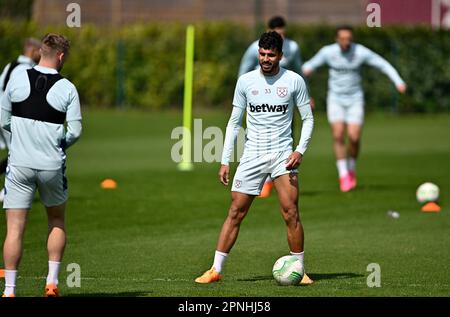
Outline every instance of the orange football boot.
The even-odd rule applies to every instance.
[[[195,279],[196,284],[197,283],[206,284],[208,283],[220,281],[220,280],[222,277],[215,269],[214,267],[204,273],[203,275]]]
[[[314,283],[314,281],[310,278],[309,277],[305,272],[301,281],[300,280],[300,285],[310,285]]]
[[[48,284],[47,286],[46,284],[45,290],[44,297],[59,297],[59,291],[56,285],[54,284]]]

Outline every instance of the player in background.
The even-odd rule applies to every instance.
[[[309,101],[308,92],[303,78],[296,73],[283,68],[279,65],[283,55],[282,49],[283,39],[277,32],[270,31],[261,35],[259,42],[259,62],[261,67],[245,74],[238,79],[233,100],[233,109],[227,126],[219,176],[220,182],[227,187],[229,180],[229,163],[236,138],[242,125],[243,115],[247,112],[247,131],[244,151],[235,174],[231,190],[232,202],[220,233],[212,267],[201,276],[196,279],[196,283],[208,283],[220,280],[223,265],[238,236],[240,225],[249,210],[254,198],[259,195],[266,177],[272,177],[278,194],[282,215],[287,227],[287,238],[291,253],[303,263],[304,255],[304,234],[298,211],[298,167],[308,146],[312,133],[314,120]],[[303,122],[299,144],[293,152],[292,123],[295,107],[299,110]],[[311,284],[312,280],[305,274],[301,282],[303,284]]]
[[[22,241],[27,218],[36,189],[40,191],[40,198],[46,208],[48,219],[48,233],[47,248],[49,260],[45,291],[45,297],[59,297],[58,284],[58,276],[66,239],[64,215],[66,202],[68,198],[67,183],[65,172],[66,149],[75,143],[81,134],[81,114],[78,94],[74,85],[68,80],[62,77],[59,73],[69,53],[70,43],[64,36],[50,33],[46,35],[42,41],[40,63],[36,66],[16,74],[9,82],[1,102],[2,107],[1,126],[11,133],[11,145],[9,151],[9,160],[5,180],[5,197],[3,206],[6,211],[7,232],[4,244],[3,252],[5,267],[5,288],[3,296],[8,297],[15,296],[17,272],[22,253]],[[67,121],[67,132],[63,125]]]
[[[39,62],[40,56],[39,50],[41,44],[40,40],[33,38],[29,38],[25,40],[23,48],[23,53],[16,59],[7,64],[4,68],[0,76],[0,101],[3,94],[10,79],[18,72],[23,69],[27,69],[31,68]],[[10,133],[4,129],[0,129],[0,148],[2,149],[9,148],[10,138]],[[0,174],[5,173],[7,164],[7,157],[0,162]],[[4,197],[4,188],[0,192],[0,202],[2,202]]]
[[[302,75],[301,70],[302,63],[300,50],[300,46],[294,41],[285,37],[286,31],[286,22],[284,18],[279,16],[275,16],[270,19],[267,26],[269,31],[274,31],[281,35],[283,39],[283,56],[280,62],[280,66],[284,68],[295,72],[298,74]],[[242,57],[239,69],[238,77],[248,72],[259,68],[258,39],[248,47],[243,57]],[[273,187],[273,180],[268,176],[259,197],[264,198],[268,197]]]
[[[329,66],[328,92],[327,99],[327,114],[332,132],[336,162],[339,178],[340,190],[345,193],[356,187],[356,162],[359,152],[364,116],[364,95],[361,85],[361,77],[360,70],[363,63],[378,69],[389,77],[400,93],[405,93],[406,85],[395,69],[382,57],[362,45],[353,42],[353,29],[349,26],[341,26],[336,29],[336,43],[324,47],[311,59],[306,62],[302,68],[304,76],[308,76],[319,67],[325,64]],[[346,132],[349,141],[348,152],[345,145]]]

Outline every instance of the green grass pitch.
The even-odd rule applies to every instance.
[[[450,276],[447,271],[450,260],[450,191],[450,114],[432,116],[372,114],[367,117],[358,169],[359,183],[356,191],[344,194],[339,192],[329,130],[323,114],[317,114],[315,130],[310,148],[301,167],[300,180],[300,208],[306,236],[305,266],[316,284],[306,287],[278,287],[271,275],[272,266],[277,258],[288,253],[285,231],[275,194],[265,200],[257,199],[242,226],[239,238],[226,263],[223,281],[210,285],[196,285],[192,280],[211,266],[216,240],[230,201],[229,189],[219,184],[217,177],[219,163],[196,163],[194,172],[178,172],[170,156],[170,148],[176,141],[170,138],[172,129],[181,124],[181,113],[157,113],[108,111],[85,111],[84,116],[84,133],[78,144],[69,150],[68,171],[70,195],[67,214],[68,241],[60,278],[60,285],[63,296],[450,296]],[[36,199],[30,214],[24,244],[24,252],[17,285],[17,296],[42,296],[47,268],[45,244],[47,230],[44,209]],[[415,199],[415,189],[424,181],[436,182],[441,188],[442,213],[424,215]],[[194,118],[204,118],[203,127],[214,126],[225,127],[229,112],[209,111],[201,114],[194,111]],[[81,288],[69,288],[66,284],[68,263],[78,263],[81,268]],[[366,283],[369,263],[378,263],[381,268],[381,288],[369,288]],[[118,181],[117,190],[102,190],[99,185],[104,178],[112,178]],[[386,213],[390,208],[400,213],[400,219],[389,218]],[[4,215],[1,215],[0,236],[5,234]]]

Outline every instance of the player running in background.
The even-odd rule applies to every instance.
[[[327,103],[327,114],[332,132],[340,186],[341,191],[346,192],[356,187],[356,162],[360,147],[360,142],[364,117],[364,95],[361,85],[360,68],[364,63],[378,69],[387,75],[396,86],[397,90],[401,93],[406,92],[406,85],[395,69],[382,57],[362,45],[353,42],[353,29],[349,26],[341,26],[336,29],[336,43],[324,47],[311,59],[304,64],[302,68],[304,76],[310,76],[313,71],[324,64],[329,65],[329,73]],[[348,153],[345,145],[345,132],[347,132],[349,142]]]
[[[268,27],[269,31],[274,31],[281,35],[283,39],[283,56],[280,62],[280,66],[284,68],[295,72],[301,75],[301,67],[302,63],[299,45],[294,41],[285,37],[286,29],[286,23],[283,17],[275,16],[268,21]],[[239,69],[238,77],[248,72],[259,68],[258,40],[250,45],[242,58]],[[269,196],[273,186],[273,180],[268,176],[259,197],[264,198]]]
[[[247,131],[244,151],[232,183],[231,194],[232,200],[228,215],[222,227],[212,267],[201,276],[196,279],[196,283],[208,283],[220,280],[223,265],[237,238],[241,223],[248,211],[255,197],[259,195],[266,177],[272,177],[277,190],[282,214],[286,224],[288,241],[291,253],[303,263],[304,253],[304,234],[298,211],[298,167],[308,146],[312,133],[314,123],[307,89],[304,81],[300,75],[279,66],[282,56],[283,39],[278,33],[271,31],[263,34],[259,41],[259,58],[260,68],[243,75],[238,79],[234,96],[232,113],[227,126],[219,178],[222,184],[229,185],[229,163],[236,138],[241,127],[244,114],[247,110]],[[295,107],[299,110],[303,123],[299,145],[293,150],[292,131],[291,127]],[[301,284],[311,284],[309,277],[305,274]]]
[[[27,69],[32,68],[35,64],[39,62],[40,56],[39,50],[41,43],[38,39],[32,38],[27,38],[24,44],[23,53],[18,58],[9,63],[4,67],[3,71],[0,76],[0,101],[4,92],[9,81],[15,74],[23,69]],[[10,138],[10,133],[4,129],[0,129],[0,148],[2,149],[9,148]],[[7,157],[0,162],[0,175],[5,173],[7,164]],[[2,202],[4,197],[4,188],[0,192],[0,202]]]
[[[9,150],[9,159],[5,181],[6,190],[4,204],[6,210],[7,232],[4,244],[5,284],[4,297],[15,297],[15,290],[17,271],[22,256],[22,242],[28,211],[30,210],[36,189],[40,192],[41,200],[46,207],[48,219],[48,235],[47,246],[49,261],[49,269],[46,281],[45,296],[52,297],[58,296],[58,276],[66,239],[64,215],[66,202],[68,197],[65,169],[66,149],[77,141],[81,133],[81,114],[78,94],[74,85],[68,80],[62,77],[59,73],[69,53],[70,44],[66,38],[57,34],[48,34],[43,39],[41,49],[41,59],[38,65],[31,69],[23,70],[12,78],[8,84],[1,102],[2,108],[1,126],[11,132],[11,146]],[[63,126],[67,120],[67,132]]]

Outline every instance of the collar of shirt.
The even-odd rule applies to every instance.
[[[37,66],[34,67],[34,69],[42,73],[49,74],[57,74],[58,72],[57,70],[53,68],[45,67],[37,65]]]
[[[26,56],[22,55],[20,55],[17,60],[19,63],[24,64],[35,65],[35,62],[30,58]]]

